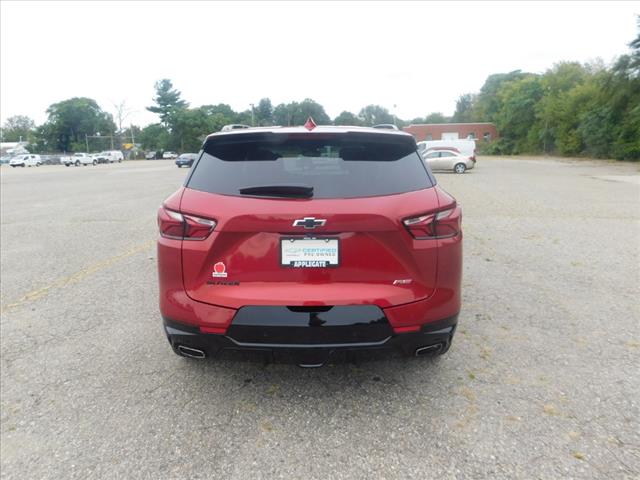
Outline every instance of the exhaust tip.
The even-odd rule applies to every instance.
[[[418,357],[435,355],[441,351],[444,345],[440,343],[439,344],[431,345],[420,347],[415,350],[415,356]]]
[[[197,349],[180,345],[179,344],[177,348],[181,355],[182,355],[186,357],[198,359],[204,359],[206,355],[205,355],[204,351]]]
[[[320,368],[324,365],[324,361],[323,363],[299,363],[298,366],[302,368],[309,369]]]

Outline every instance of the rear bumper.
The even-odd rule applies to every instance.
[[[184,324],[163,317],[165,333],[170,344],[176,353],[182,355],[181,346],[203,352],[205,357],[217,357],[227,352],[242,351],[266,354],[273,360],[297,363],[306,366],[320,366],[331,360],[343,358],[366,352],[390,352],[394,351],[413,356],[420,349],[429,350],[434,353],[446,351],[451,344],[457,324],[457,315],[424,325],[418,331],[406,333],[394,333],[385,319],[367,324],[356,324],[320,326],[293,326],[286,320],[280,323],[274,323],[272,318],[264,323],[261,318],[250,325],[245,324],[246,319],[239,318],[237,323],[233,323],[225,334],[204,333],[197,327]]]

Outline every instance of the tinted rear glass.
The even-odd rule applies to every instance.
[[[203,154],[186,184],[190,188],[212,193],[241,196],[239,189],[272,185],[301,185],[313,187],[313,198],[348,198],[387,195],[419,190],[433,186],[424,164],[416,151],[415,143],[405,138],[390,138],[386,135],[358,134],[331,134],[291,135],[270,133],[259,134],[234,135],[226,139],[214,138],[206,143]]]

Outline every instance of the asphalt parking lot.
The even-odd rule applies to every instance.
[[[638,166],[620,163],[481,158],[476,169],[464,175],[438,174],[438,181],[462,203],[464,211],[465,253],[462,308],[458,332],[449,354],[436,360],[393,358],[307,370],[295,366],[247,361],[192,361],[173,355],[163,335],[158,311],[154,241],[156,236],[155,212],[161,201],[179,185],[187,172],[164,160],[73,168],[54,166],[25,169],[1,168],[1,478],[7,478],[523,478],[638,478],[640,471],[640,189]]]

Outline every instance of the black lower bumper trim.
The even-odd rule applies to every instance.
[[[239,346],[276,346],[281,344],[296,348],[319,345],[328,346],[367,344],[373,346],[380,345],[389,339],[394,333],[382,310],[374,305],[351,305],[345,306],[310,307],[296,306],[246,306],[239,309],[234,317],[226,335]]]
[[[353,354],[368,352],[400,351],[405,355],[413,356],[418,349],[434,345],[440,345],[439,353],[444,353],[449,349],[456,329],[458,314],[451,317],[424,325],[420,331],[400,334],[391,333],[384,337],[373,341],[352,342],[302,343],[288,341],[283,343],[275,342],[254,342],[240,341],[227,335],[201,333],[197,327],[185,325],[164,317],[164,329],[170,344],[176,353],[181,354],[177,347],[182,346],[202,350],[207,357],[217,357],[227,353],[240,351],[249,352],[266,353],[271,361],[282,361],[308,365],[319,366],[330,361],[338,360],[341,356],[348,359]],[[271,327],[263,326],[264,330]]]

